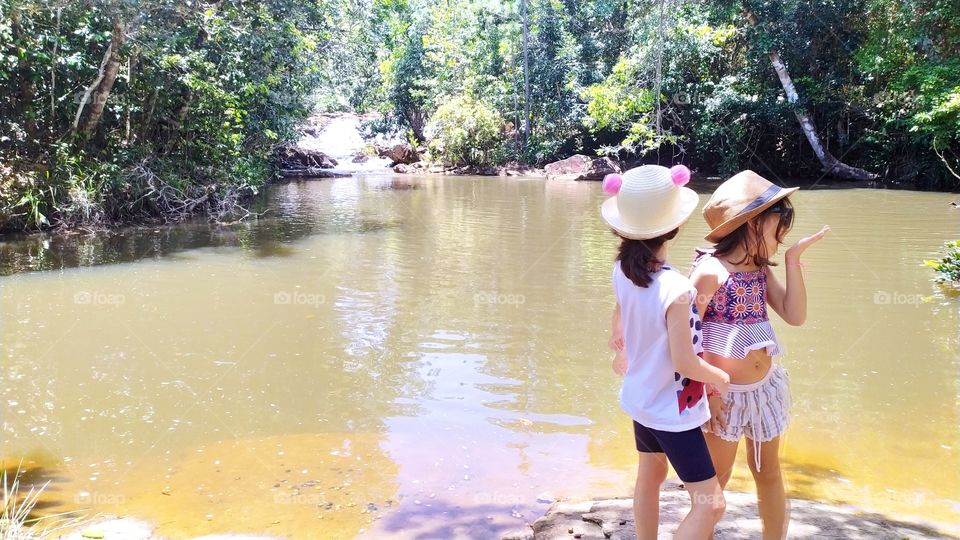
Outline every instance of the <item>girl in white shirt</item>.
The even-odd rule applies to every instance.
[[[675,532],[676,540],[709,538],[726,505],[700,426],[711,418],[703,383],[711,384],[724,394],[730,381],[726,373],[702,360],[701,322],[695,308],[696,290],[689,280],[666,263],[666,245],[697,206],[698,196],[685,185],[689,179],[689,170],[680,165],[671,169],[655,165],[645,165],[605,179],[604,190],[615,195],[602,204],[602,217],[622,241],[613,271],[613,285],[617,301],[611,345],[617,353],[613,367],[624,379],[620,394],[620,406],[632,417],[639,462],[634,498],[634,513],[638,540],[656,539],[659,521],[659,488],[666,477],[668,459],[691,496],[692,507]]]

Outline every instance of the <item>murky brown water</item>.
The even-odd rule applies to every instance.
[[[7,465],[24,457],[37,478],[50,478],[49,510],[79,508],[151,518],[171,539],[216,532],[262,532],[295,538],[366,536],[492,537],[540,516],[549,497],[629,495],[635,458],[628,419],[617,407],[618,382],[605,349],[612,298],[608,277],[616,243],[599,219],[600,185],[511,179],[366,177],[290,184],[271,188],[263,205],[271,210],[260,222],[217,228],[204,225],[135,229],[111,236],[21,240],[2,245],[2,305],[2,455]],[[833,500],[960,527],[960,299],[946,297],[921,262],[935,255],[944,240],[960,237],[960,212],[949,209],[950,194],[857,190],[800,191],[797,225],[789,241],[826,223],[834,228],[828,239],[807,253],[810,320],[802,329],[776,325],[786,346],[796,412],[783,452],[790,491],[796,496]],[[695,217],[670,249],[673,264],[685,268],[706,227]],[[742,460],[734,487],[752,489]]]

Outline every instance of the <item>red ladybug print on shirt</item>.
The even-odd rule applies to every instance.
[[[681,384],[682,388],[677,391],[678,407],[678,413],[681,414],[687,409],[692,409],[700,403],[703,398],[704,390],[704,386],[702,382],[696,381],[683,377],[677,372],[675,372],[675,380]],[[703,358],[702,346],[700,343],[702,324],[695,305],[691,305],[691,316],[689,320],[692,337],[692,341],[698,357]]]
[[[681,378],[680,373],[675,373],[675,380],[679,381],[683,388],[677,391],[679,413],[681,413],[686,409],[692,409],[702,400],[704,386],[702,382],[692,380],[688,378]]]

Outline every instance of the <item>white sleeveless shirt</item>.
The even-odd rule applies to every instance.
[[[637,422],[646,427],[662,431],[679,432],[699,427],[709,420],[710,415],[703,383],[685,378],[674,370],[670,353],[666,319],[667,308],[687,292],[691,300],[696,297],[696,289],[688,278],[665,264],[659,272],[651,275],[652,281],[647,288],[638,287],[624,275],[618,260],[613,269],[613,287],[621,312],[621,321],[628,365],[620,393],[620,406]],[[691,304],[689,326],[695,354],[702,357],[701,321],[695,306]]]

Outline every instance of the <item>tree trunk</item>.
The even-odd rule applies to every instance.
[[[82,111],[88,100],[91,101],[89,116],[78,132],[88,138],[94,134],[98,126],[118,72],[120,63],[119,51],[124,41],[125,27],[118,17],[113,22],[113,33],[111,42],[106,49],[97,79],[86,91],[75,116],[74,127],[78,125]]]
[[[61,26],[61,16],[62,8],[58,7],[56,11],[56,23],[50,72],[51,79],[50,86],[50,132],[53,133],[56,128],[56,77],[58,62],[59,45]]]
[[[145,138],[149,136],[153,120],[157,100],[159,92],[159,87],[154,87],[153,91],[146,107],[147,112],[145,117],[142,121],[140,132],[140,139]]]
[[[123,145],[127,147],[130,143],[132,135],[131,120],[131,106],[129,100],[125,100],[124,113],[124,132]],[[126,88],[133,88],[133,77],[134,59],[135,55],[131,55],[127,60],[126,75]]]
[[[785,91],[788,103],[794,104],[793,110],[810,145],[827,174],[831,174],[841,178],[856,180],[875,180],[879,175],[858,168],[847,165],[841,162],[826,149],[819,137],[812,119],[804,108],[796,104],[799,99],[798,93],[785,65],[776,49],[771,49],[768,53],[772,65]],[[745,16],[750,26],[757,26],[757,21],[755,14],[745,7]]]
[[[179,102],[180,104],[174,112],[172,117],[161,119],[163,125],[162,150],[163,155],[170,154],[174,149],[181,138],[182,128],[188,114],[194,98],[193,90],[184,84],[179,95]]]
[[[20,98],[23,109],[22,111],[24,118],[24,129],[27,138],[26,145],[31,148],[34,146],[37,136],[37,126],[36,117],[33,108],[33,102],[36,95],[36,84],[32,78],[31,67],[25,60],[21,63],[23,68],[22,74],[23,78],[21,82],[20,93]]]
[[[522,0],[523,52],[524,93],[525,97],[524,104],[524,120],[525,124],[524,131],[524,148],[528,146],[531,129],[530,104],[529,65],[529,27],[527,1]]]
[[[413,136],[416,145],[422,145],[426,139],[425,136],[424,131],[426,123],[426,115],[420,107],[415,107],[408,111],[404,115],[408,126],[413,133]]]
[[[36,84],[33,78],[32,67],[27,56],[23,55],[18,61],[17,66],[14,72],[15,80],[19,80],[18,91],[12,94],[15,114],[15,118],[21,118],[26,136],[25,147],[29,149],[33,149],[37,133],[36,118],[33,111],[33,103],[36,93]],[[19,16],[14,9],[11,19],[14,43],[24,43],[24,30],[21,25]]]
[[[103,78],[106,64],[112,52],[112,42],[105,51],[104,58],[98,71],[98,76],[92,84],[86,88],[83,95],[80,100],[74,118],[72,131],[77,131],[83,110],[89,101],[93,92],[99,85]]]
[[[192,133],[183,134],[183,127],[195,97],[193,89],[183,82],[179,96],[179,105],[173,113],[173,117],[165,121],[161,120],[164,124],[165,135],[162,154],[166,155],[171,153],[181,138],[192,140]],[[200,28],[195,35],[192,46],[196,50],[200,50],[206,42],[207,34],[203,28]],[[219,2],[213,5],[215,9],[219,6]]]
[[[194,91],[189,87],[185,86],[181,92],[180,97],[180,105],[176,110],[174,115],[175,119],[175,126],[178,131],[180,130],[184,122],[192,104],[194,97]]]

